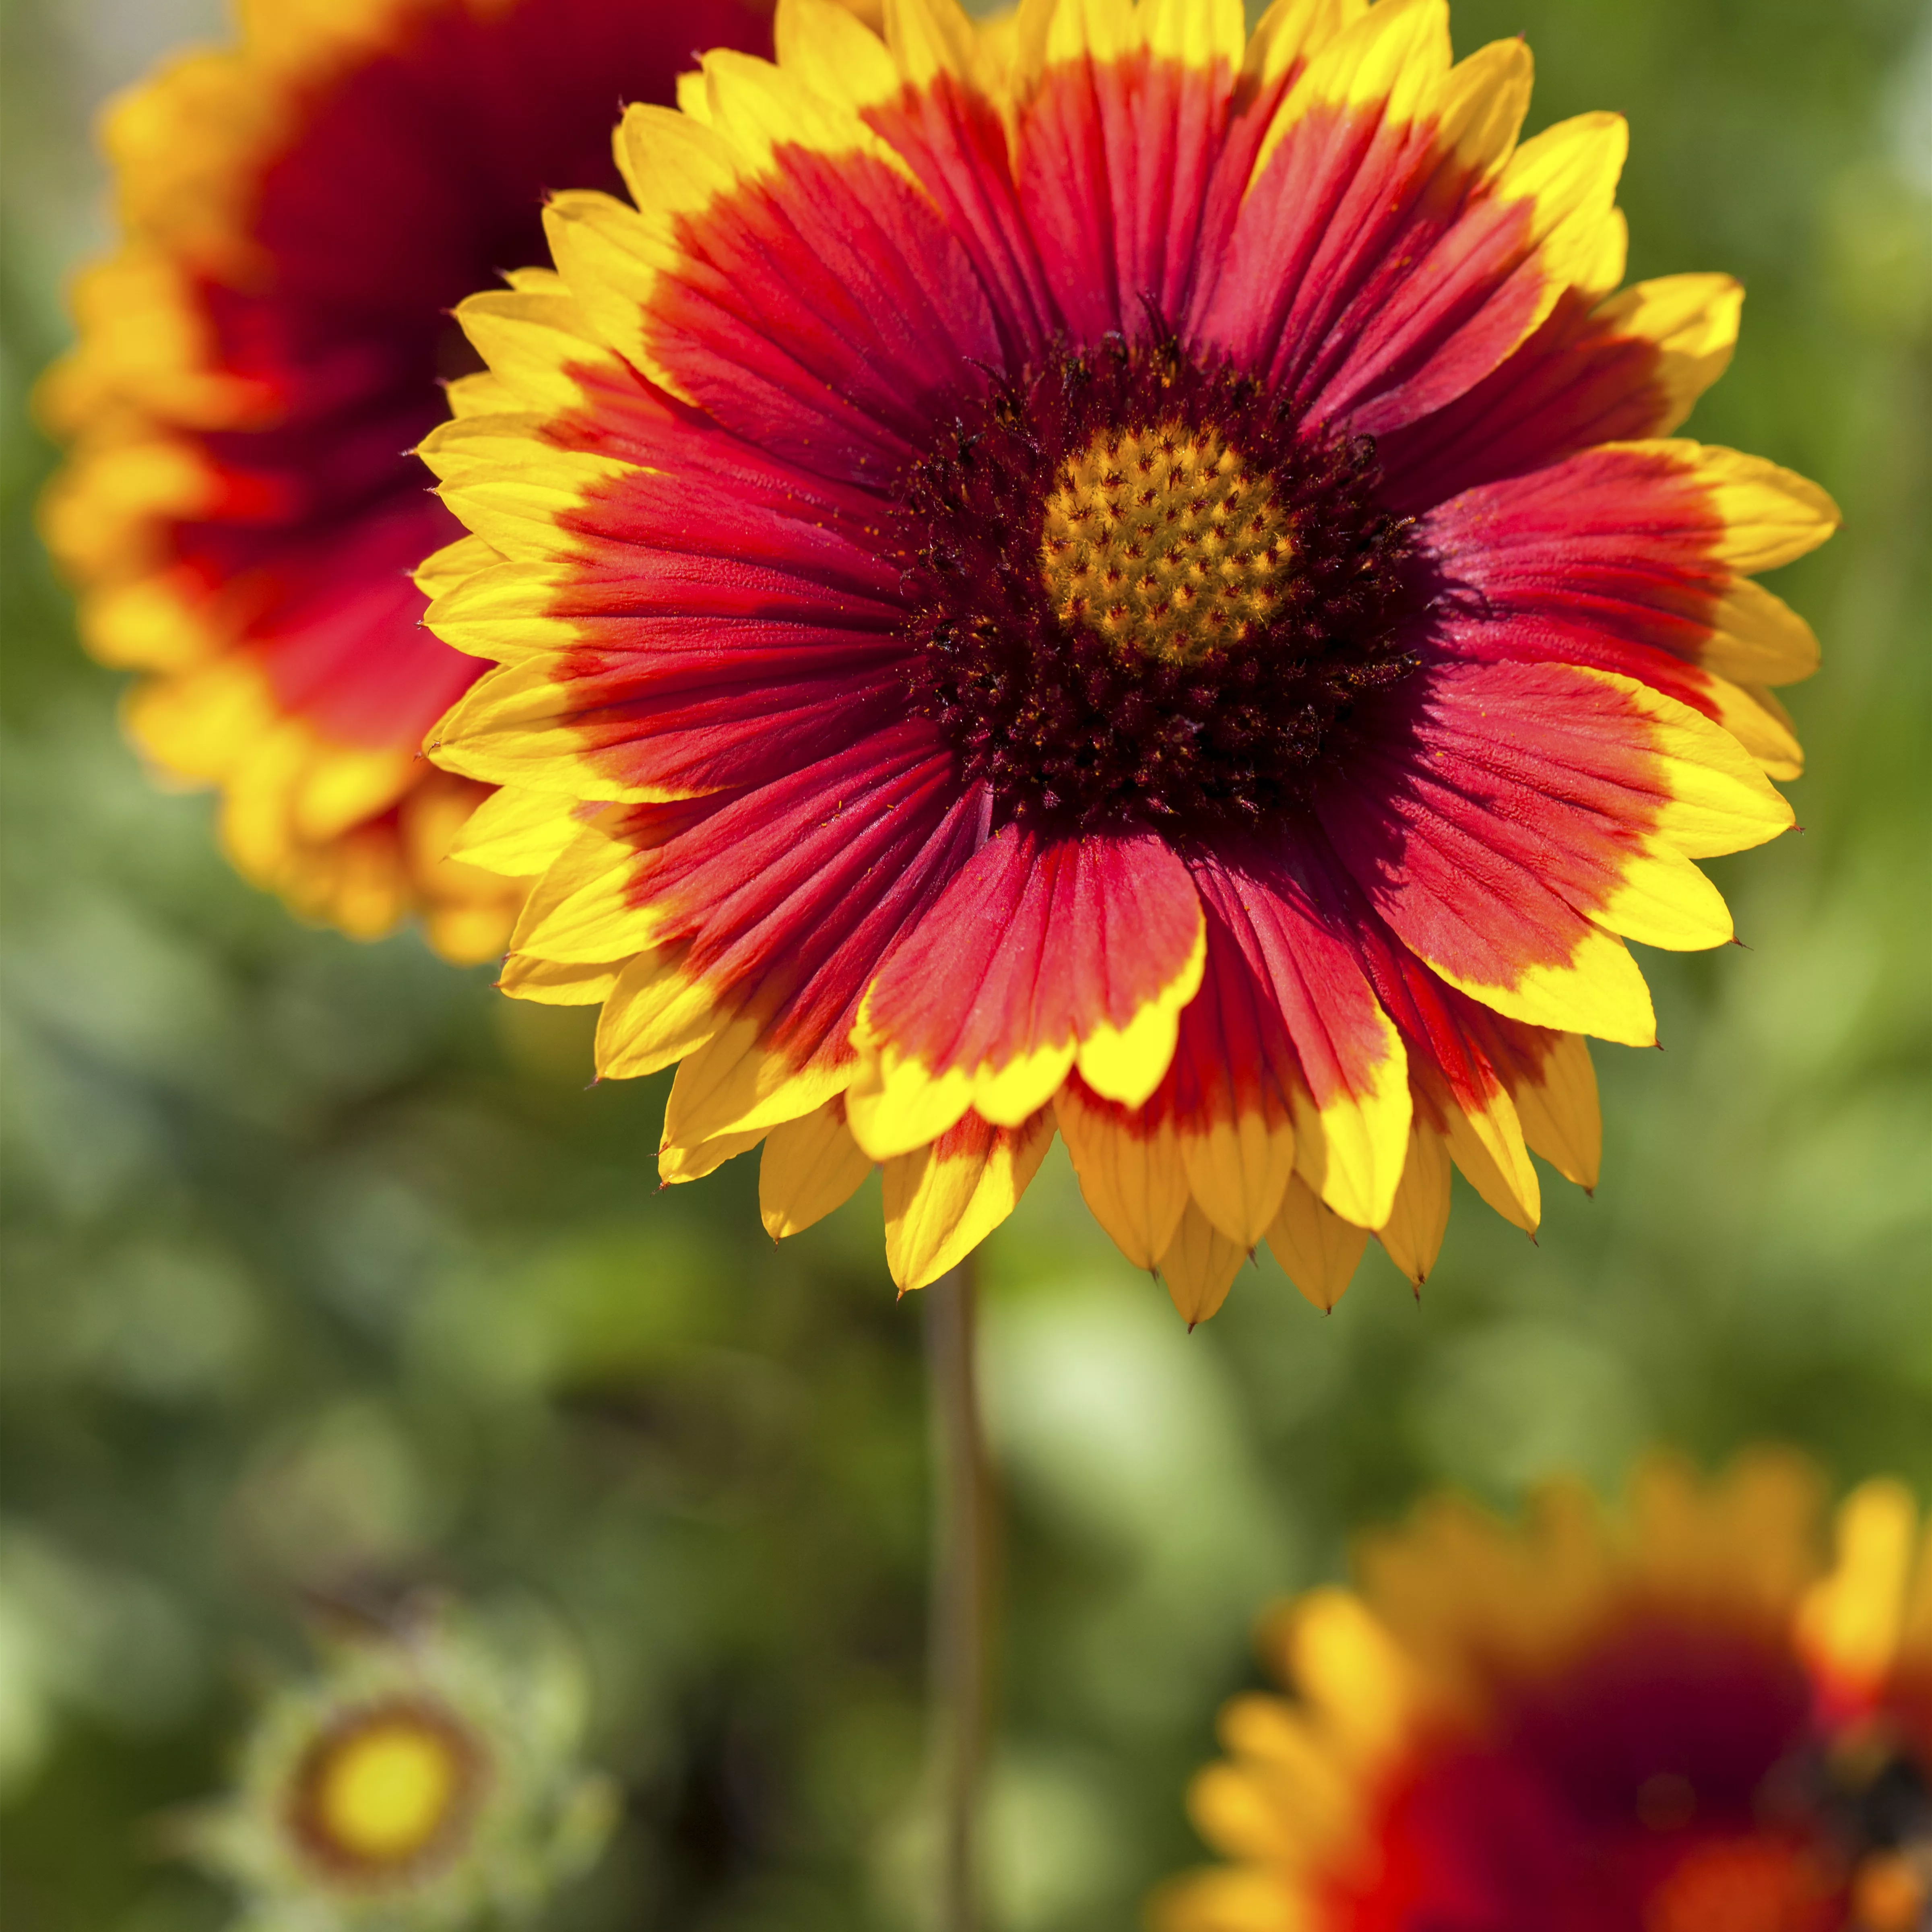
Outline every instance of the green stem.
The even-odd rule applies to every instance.
[[[970,1257],[925,1290],[926,1347],[932,1399],[937,1487],[932,1642],[934,1778],[940,1819],[938,1932],[977,1932],[979,1916],[978,1821],[986,1738],[988,1657],[991,1636],[993,1497],[980,1418],[976,1373],[976,1286]]]

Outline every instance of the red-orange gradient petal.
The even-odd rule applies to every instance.
[[[1404,944],[1455,985],[1515,1018],[1640,1045],[1652,1043],[1654,1024],[1640,976],[1619,941],[1587,916],[1611,903],[1671,802],[1659,778],[1644,716],[1615,686],[1582,670],[1550,664],[1436,665],[1364,709],[1376,715],[1346,772],[1322,795],[1319,814],[1333,844],[1375,908]]]
[[[719,1029],[742,1019],[751,1062],[736,1074],[727,1067],[680,1129],[688,1141],[769,1124],[778,1085],[796,1082],[794,1113],[808,1112],[843,1086],[854,1054],[848,1039],[865,987],[898,935],[929,906],[972,853],[978,813],[948,784],[947,762],[916,727],[902,727],[758,791],[698,806],[636,808],[640,821],[669,814],[685,825],[640,858],[622,888],[628,910],[608,910],[614,958],[650,947],[678,962],[662,997],[676,998],[682,986],[702,985]],[[581,916],[566,902],[553,914],[557,930],[574,921],[590,926],[578,950],[595,951],[597,920],[608,890],[593,883]],[[550,942],[542,926],[520,937],[524,947],[541,957]],[[623,1043],[614,1035],[599,1050],[616,1055]]]
[[[1313,1111],[1298,1118],[1297,1169],[1335,1211],[1361,1226],[1373,1226],[1384,1217],[1398,1180],[1409,1118],[1406,1057],[1400,1039],[1324,901],[1318,878],[1302,861],[1298,849],[1313,835],[1305,830],[1196,862],[1196,877],[1204,899],[1220,914],[1288,1029]]]
[[[1596,308],[1586,293],[1568,290],[1534,334],[1486,378],[1446,406],[1378,439],[1386,500],[1400,513],[1424,512],[1479,484],[1549,466],[1599,443],[1660,436],[1676,428],[1692,399],[1728,362],[1742,291],[1726,276],[1684,276],[1641,285]]]
[[[1105,1096],[1138,1105],[1157,1086],[1172,1058],[1180,1010],[1199,984],[1204,942],[1202,910],[1186,868],[1163,841],[1150,834],[1045,839],[1016,824],[993,837],[894,955],[868,994],[856,1036],[866,1060],[850,1096],[854,1132],[875,1159],[908,1151],[944,1131],[970,1106],[993,1124],[1017,1126],[1050,1099],[1077,1062],[1088,1084]]]
[[[919,446],[929,419],[929,404],[1000,355],[992,310],[962,248],[914,184],[874,154],[827,155],[789,146],[779,148],[765,178],[727,194],[680,224],[677,263],[654,290],[645,327],[652,355],[683,393],[727,428],[782,455],[800,458],[823,474],[868,482],[889,473]]]

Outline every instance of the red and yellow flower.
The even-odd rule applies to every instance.
[[[1332,1304],[1372,1232],[1419,1282],[1442,1240],[1452,1165],[1524,1228],[1540,1214],[1534,1151],[1585,1186],[1594,1182],[1600,1126],[1586,1035],[1650,1042],[1652,1006],[1625,941],[1709,947],[1732,936],[1724,904],[1693,862],[1774,837],[1800,754],[1768,686],[1813,668],[1806,625],[1751,578],[1822,542],[1836,516],[1821,490],[1769,463],[1670,435],[1731,352],[1741,294],[1726,277],[1683,274],[1622,291],[1622,121],[1592,114],[1520,141],[1532,64],[1516,40],[1452,62],[1443,0],[1280,0],[1246,37],[1238,0],[1036,0],[982,28],[947,0],[892,0],[883,37],[821,0],[781,0],[775,63],[718,52],[668,108],[632,109],[615,143],[631,197],[566,194],[547,212],[554,263],[459,311],[485,362],[424,452],[470,535],[430,566],[437,634],[496,663],[432,735],[440,763],[500,791],[459,848],[471,864],[542,878],[516,929],[503,985],[524,998],[602,1004],[598,1067],[625,1076],[674,1064],[661,1171],[684,1180],[761,1142],[766,1226],[784,1235],[825,1214],[882,1164],[890,1265],[902,1287],[930,1282],[1009,1213],[1058,1129],[1098,1219],[1195,1320],[1219,1305],[1242,1258],[1264,1238],[1311,1299]]]
[[[1522,1531],[1506,1529],[1465,1504],[1439,1500],[1362,1553],[1360,1591],[1315,1591],[1270,1621],[1263,1650],[1293,1700],[1255,1693],[1227,1705],[1220,1727],[1230,1756],[1196,1779],[1191,1807],[1203,1836],[1234,1862],[1176,1881],[1156,1902],[1156,1932],[1917,1932],[1932,1902],[1932,1543],[1915,1549],[1916,1506],[1898,1484],[1872,1482],[1839,1511],[1835,1562],[1821,1560],[1817,1484],[1802,1465],[1765,1454],[1706,1489],[1674,1465],[1651,1465],[1612,1522],[1573,1489],[1546,1492]]]
[[[410,573],[458,530],[408,450],[445,413],[441,378],[474,364],[447,311],[538,245],[544,192],[610,178],[608,123],[624,98],[665,99],[698,46],[768,46],[768,18],[733,0],[244,0],[236,46],[176,58],[112,106],[104,131],[118,182],[123,242],[74,291],[81,341],[43,386],[43,416],[76,447],[44,505],[50,544],[82,591],[82,634],[96,656],[148,673],[128,709],[133,735],[163,772],[223,788],[224,840],[240,868],[306,914],[372,937],[418,908],[438,947],[460,960],[500,952],[522,889],[445,856],[482,788],[433,770],[419,757],[422,735],[478,670],[419,626],[424,602]]]

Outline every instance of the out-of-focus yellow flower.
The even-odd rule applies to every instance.
[[[1640,1472],[1622,1513],[1608,1520],[1574,1487],[1546,1489],[1522,1528],[1507,1528],[1462,1502],[1440,1498],[1361,1552],[1359,1589],[1317,1589],[1286,1606],[1266,1626],[1264,1652],[1293,1698],[1244,1695],[1223,1709],[1220,1730],[1230,1756],[1198,1775],[1190,1801],[1201,1832],[1231,1862],[1175,1881],[1155,1902],[1157,1932],[1916,1932],[1932,1904],[1932,1549],[1921,1547],[1912,1501],[1894,1484],[1870,1483],[1838,1512],[1835,1559],[1824,1557],[1819,1483],[1795,1457],[1761,1453],[1708,1486],[1660,1460]]]
[[[242,1894],[247,1932],[373,1932],[391,1927],[453,1928],[524,1924],[559,1885],[593,1861],[615,1819],[615,1788],[576,1761],[585,1713],[584,1683],[574,1653],[548,1626],[488,1627],[436,1614],[394,1631],[337,1642],[324,1673],[272,1697],[248,1744],[236,1792],[190,1820],[187,1848]]]
[[[40,412],[74,454],[44,500],[44,534],[81,594],[81,631],[94,656],[146,674],[129,702],[130,730],[160,771],[222,789],[224,842],[238,868],[303,914],[366,938],[418,912],[437,949],[461,962],[501,951],[523,887],[445,856],[483,788],[434,770],[418,756],[423,733],[479,670],[424,630],[412,569],[458,531],[407,451],[444,413],[442,380],[470,365],[446,311],[536,250],[545,193],[614,182],[608,125],[622,100],[668,100],[695,47],[770,46],[769,5],[734,0],[238,0],[234,44],[179,52],[110,106],[101,133],[116,177],[121,241],[74,288],[80,343],[42,384]]]

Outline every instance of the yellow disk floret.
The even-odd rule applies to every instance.
[[[1252,471],[1218,433],[1174,423],[1101,436],[1068,462],[1044,509],[1041,569],[1055,608],[1065,622],[1088,625],[1119,648],[1174,661],[1196,658],[1243,638],[1274,609],[1289,569],[1293,545],[1268,475]]]
[[[377,1874],[415,1864],[452,1844],[471,1806],[480,1765],[477,1752],[448,1717],[426,1707],[388,1706],[350,1712],[330,1733],[318,1739],[298,1780],[293,1820],[298,1838],[313,1855],[332,1867]]]

